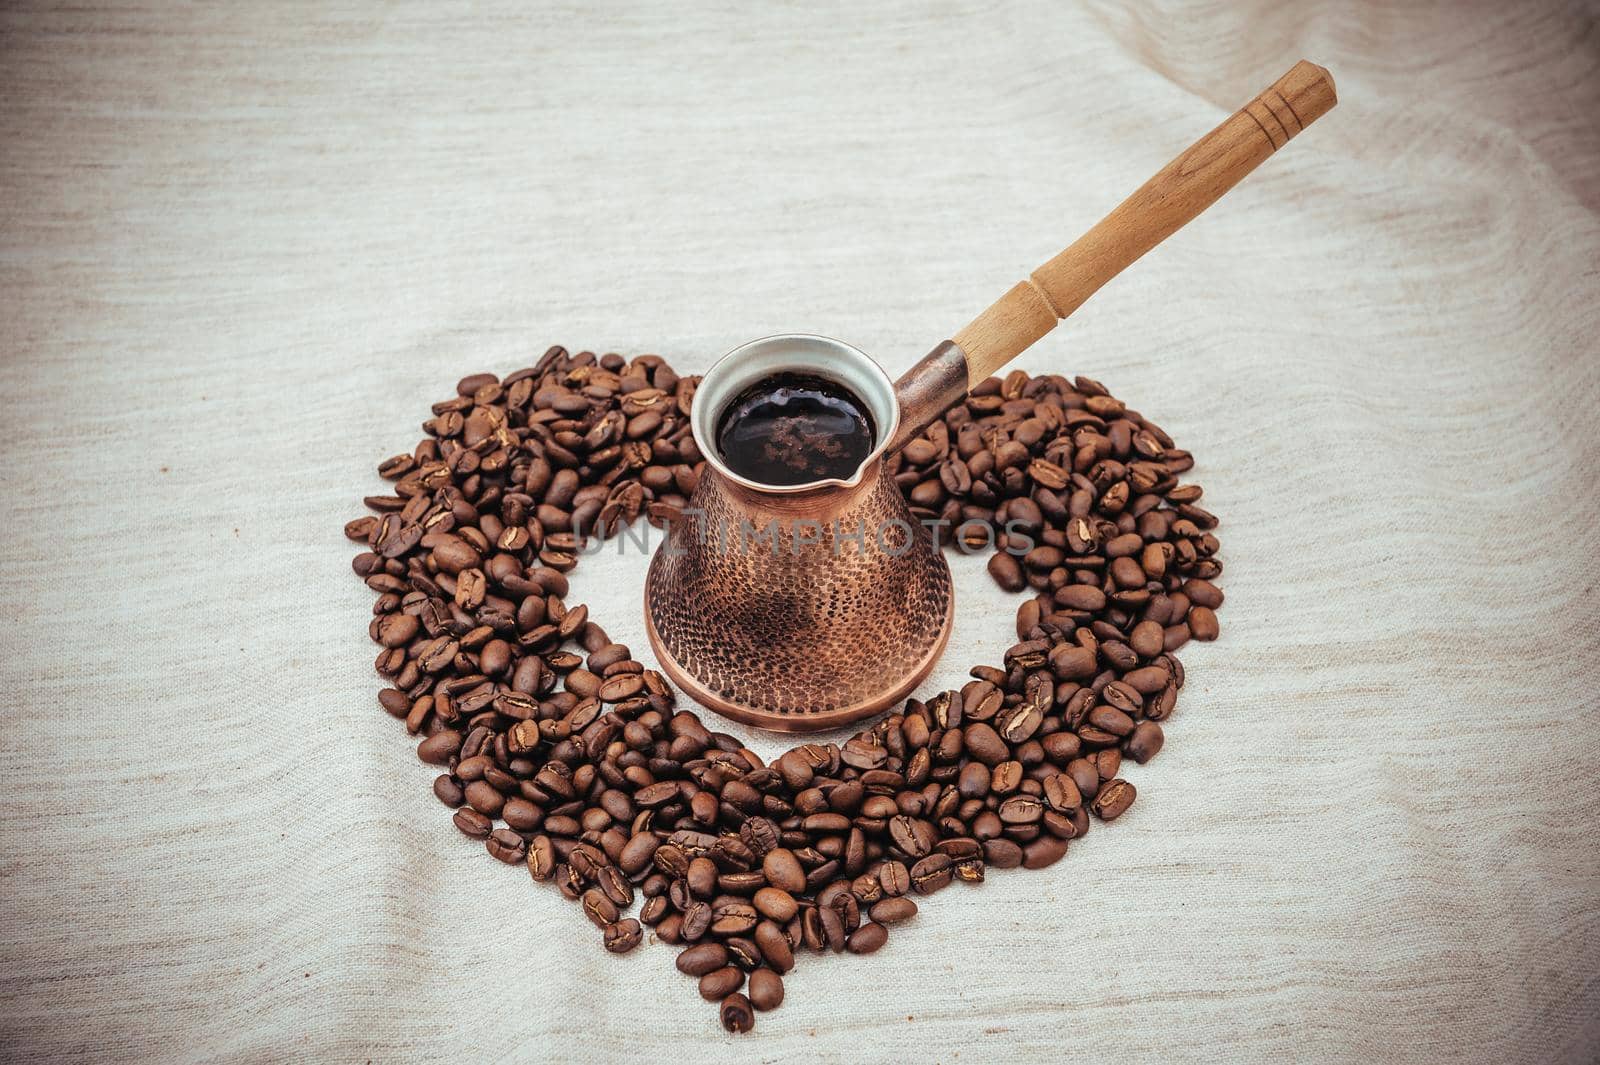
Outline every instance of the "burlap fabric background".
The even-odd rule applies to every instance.
[[[338,3],[102,6],[0,11],[0,387],[4,432],[0,1033],[6,1059],[851,1061],[1586,1062],[1600,1051],[1600,882],[1596,598],[1600,286],[1600,46],[1594,10],[1545,4],[730,5],[621,7]],[[897,372],[1087,226],[1166,160],[1304,55],[1333,69],[1343,103],[1205,217],[1115,283],[1024,358],[1026,368],[1095,375],[1192,449],[1225,546],[1223,639],[1185,652],[1190,677],[1161,757],[1132,771],[1139,803],[1052,869],[943,893],[878,956],[802,960],[785,1007],[735,1042],[659,945],[611,958],[574,907],[457,835],[399,725],[378,710],[365,626],[372,596],[351,574],[340,527],[460,374],[523,366],[550,344],[664,354],[688,372],[750,337],[797,328],[848,338]],[[930,692],[1001,654],[1014,606],[968,561],[957,565],[963,616]],[[643,655],[637,604],[645,559],[608,557],[579,568],[572,598]]]

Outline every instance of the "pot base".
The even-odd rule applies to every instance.
[[[750,679],[773,675],[754,648],[739,647],[737,640],[700,649],[691,659],[693,669],[675,655],[657,624],[662,605],[655,580],[646,581],[645,620],[650,644],[665,675],[697,703],[718,714],[746,725],[788,733],[812,732],[841,727],[875,715],[908,696],[930,672],[947,645],[954,619],[954,601],[948,567],[941,556],[936,555],[937,566],[927,568],[925,604],[938,610],[920,619],[928,636],[887,657],[878,656],[863,668],[853,642],[841,639],[831,655],[826,647],[817,652],[815,667],[802,676],[767,684],[749,683]],[[713,688],[711,678],[723,678],[723,683]],[[650,568],[654,579],[659,555]],[[773,648],[782,659],[782,648]]]

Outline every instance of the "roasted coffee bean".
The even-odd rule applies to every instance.
[[[505,804],[505,797],[491,785],[482,780],[472,780],[466,785],[465,796],[467,803],[480,813],[491,818],[499,817]]]
[[[1040,800],[1031,796],[1018,796],[1006,800],[1000,804],[998,812],[1001,819],[1004,823],[1013,825],[1030,824],[1037,822],[1045,810]]]
[[[1094,676],[1097,669],[1095,652],[1091,649],[1073,644],[1059,644],[1049,654],[1049,664],[1052,672],[1060,680],[1079,680]]]
[[[581,901],[584,912],[595,925],[602,929],[619,919],[619,911],[615,904],[598,888],[590,888],[583,893]]]
[[[1020,563],[1016,557],[1001,550],[991,556],[987,568],[990,575],[1003,590],[1010,592],[1019,592],[1027,586],[1027,581]]]
[[[1115,737],[1123,737],[1128,735],[1134,730],[1134,721],[1128,715],[1112,706],[1102,704],[1093,708],[1088,715],[1088,722],[1096,728]]]
[[[837,953],[845,949],[848,934],[842,915],[836,910],[830,907],[819,907],[805,911],[809,919],[814,919],[817,925],[820,938],[819,948],[824,947]]]
[[[701,939],[709,930],[714,918],[713,909],[708,903],[696,901],[683,911],[682,935],[686,941],[695,942]]]
[[[789,972],[794,963],[793,945],[779,926],[772,921],[762,921],[757,924],[753,937],[766,963],[779,973]]]
[[[744,984],[745,974],[735,966],[729,965],[706,973],[699,979],[699,994],[708,1001],[718,1001],[738,990]]]
[[[913,900],[903,897],[882,899],[871,907],[870,915],[874,921],[884,925],[897,923],[908,919],[916,914],[918,907]]]
[[[911,887],[909,868],[899,861],[890,861],[884,863],[880,868],[878,874],[879,881],[883,888],[884,894],[892,897],[904,895]]]
[[[713,934],[720,936],[738,935],[753,929],[760,915],[753,905],[741,903],[727,903],[714,907],[712,924],[710,929]]]
[[[988,864],[996,868],[1005,869],[1014,868],[1021,864],[1024,859],[1022,847],[1010,840],[996,838],[987,840],[983,844],[984,858]]]
[[[605,950],[619,954],[629,952],[639,945],[643,936],[642,929],[639,921],[632,918],[625,918],[606,927],[603,934]]]
[[[763,962],[759,947],[750,939],[740,936],[731,936],[723,941],[729,952],[730,959],[741,968],[748,972],[759,966]]]
[[[448,774],[444,774],[437,777],[434,782],[434,791],[437,798],[446,805],[452,807],[460,806],[465,800],[464,792],[457,780]]]
[[[1123,749],[1127,756],[1137,763],[1144,764],[1158,753],[1164,741],[1163,733],[1161,727],[1153,721],[1141,721],[1124,742]]]
[[[1121,779],[1113,779],[1105,784],[1099,791],[1091,805],[1092,812],[1102,820],[1111,821],[1123,813],[1133,804],[1135,797],[1135,790],[1133,784]]]
[[[675,963],[679,971],[691,976],[700,977],[726,966],[729,958],[727,950],[721,943],[707,942],[692,946],[679,953]]]
[[[648,868],[660,845],[659,839],[651,832],[640,832],[630,838],[619,856],[618,864],[625,873],[636,874]]]
[[[1043,798],[1051,810],[1068,813],[1082,806],[1082,796],[1072,778],[1065,774],[1056,774],[1046,778],[1043,784]]]
[[[1024,768],[1020,762],[1015,760],[1008,760],[995,766],[991,774],[991,791],[998,796],[1010,795],[1022,784]]]
[[[740,1034],[750,1031],[754,1025],[754,1008],[751,1000],[741,993],[732,993],[722,1000],[718,1011],[723,1028],[730,1033]]]
[[[451,729],[443,729],[422,740],[417,749],[418,758],[426,763],[437,765],[447,765],[461,747],[463,736],[461,732]]]
[[[684,877],[689,891],[695,898],[710,899],[716,890],[718,872],[716,864],[708,858],[703,856],[692,859]]]
[[[537,881],[549,880],[554,874],[558,861],[557,853],[552,842],[548,836],[538,835],[529,844],[527,854],[527,863],[532,878]]]
[[[868,922],[857,929],[848,937],[847,948],[851,953],[862,954],[874,953],[886,943],[888,936],[888,930],[884,925],[874,922]]]
[[[911,890],[920,895],[929,895],[949,885],[953,877],[952,867],[954,863],[950,856],[940,853],[935,853],[917,862],[910,870]]]
[[[755,908],[764,916],[781,923],[786,922],[792,918],[798,910],[798,903],[792,894],[782,889],[774,887],[765,887],[756,891],[753,900]]]
[[[634,897],[633,889],[619,869],[614,866],[607,865],[598,870],[594,878],[597,885],[618,909],[625,909],[632,905]]]
[[[781,1005],[784,998],[784,986],[781,978],[773,969],[761,968],[751,973],[749,978],[748,995],[750,1004],[758,1011],[769,1011]]]
[[[762,868],[769,882],[772,886],[794,894],[804,892],[806,887],[806,874],[793,852],[785,848],[774,848],[766,853],[762,860]]]
[[[964,748],[970,756],[988,766],[992,766],[1004,760],[1010,753],[1009,749],[995,730],[985,723],[977,722],[967,726],[963,733]]]
[[[929,853],[936,842],[934,830],[927,822],[920,819],[900,815],[891,819],[888,826],[891,842],[904,854],[912,858],[919,858]]]
[[[1068,840],[1053,835],[1045,834],[1022,846],[1022,867],[1029,869],[1039,869],[1053,864],[1066,854],[1068,847]]]
[[[520,835],[509,829],[497,829],[492,832],[486,842],[487,850],[494,858],[507,864],[521,864],[526,856],[526,844]]]
[[[684,942],[682,931],[683,916],[678,913],[667,913],[655,926],[655,933],[658,939],[668,944],[675,945]]]

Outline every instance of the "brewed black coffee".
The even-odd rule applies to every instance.
[[[716,431],[717,447],[725,463],[736,474],[759,483],[781,486],[852,476],[875,445],[875,427],[864,403],[843,385],[820,376],[786,372],[762,379],[739,393],[722,414]]]

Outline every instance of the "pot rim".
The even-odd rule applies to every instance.
[[[833,488],[852,488],[860,485],[871,467],[882,459],[900,424],[900,409],[893,382],[877,362],[852,345],[830,337],[806,333],[780,333],[759,338],[736,347],[718,359],[704,375],[696,391],[690,417],[692,435],[703,459],[718,475],[753,492],[769,495],[793,495]],[[740,476],[725,465],[715,445],[715,424],[729,402],[749,385],[765,377],[784,372],[810,373],[833,380],[850,389],[866,404],[873,416],[875,444],[850,477],[821,479],[790,485],[772,485]]]

